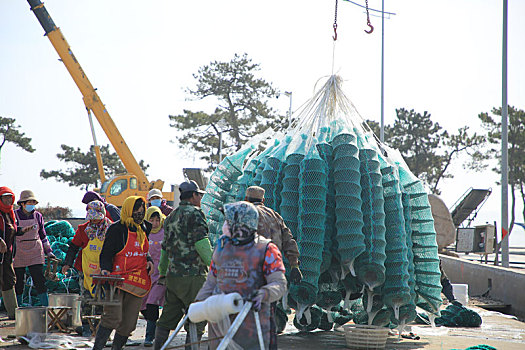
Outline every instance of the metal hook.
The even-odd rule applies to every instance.
[[[372,26],[371,23],[367,23],[367,25],[368,25],[370,29],[368,30],[364,30],[367,34],[371,34],[374,30],[373,24]]]
[[[335,22],[333,26],[334,32],[333,40],[336,41],[337,39],[337,25]]]

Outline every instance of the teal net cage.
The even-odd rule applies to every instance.
[[[214,243],[220,234],[224,218],[220,210],[225,203],[244,199],[248,186],[257,185],[265,189],[265,205],[277,211],[282,217],[298,244],[303,281],[298,284],[289,284],[288,303],[298,311],[295,323],[300,330],[331,329],[337,321],[354,318],[355,323],[366,323],[381,326],[403,325],[416,319],[416,305],[439,317],[441,284],[435,230],[427,193],[423,183],[411,173],[399,153],[378,141],[350,101],[343,94],[341,77],[331,76],[321,88],[294,115],[295,122],[283,133],[264,138],[225,158],[211,176],[202,204]],[[353,305],[362,305],[360,310],[349,310]],[[285,258],[286,274],[288,278],[289,266]]]

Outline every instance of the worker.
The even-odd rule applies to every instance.
[[[455,296],[454,295],[452,286],[448,277],[442,267],[442,263],[440,258],[439,262],[439,266],[441,274],[441,278],[442,292],[448,300],[451,303],[456,300]]]
[[[247,188],[245,195],[245,200],[255,205],[259,214],[258,227],[257,231],[259,235],[271,240],[279,249],[289,263],[291,268],[290,273],[290,282],[298,285],[302,279],[302,274],[299,268],[299,253],[297,244],[293,237],[292,233],[286,225],[279,213],[264,205],[264,201],[265,189],[258,186],[251,186]],[[271,303],[271,333],[270,350],[277,349],[277,327],[275,315],[277,303]]]
[[[107,231],[100,255],[100,268],[103,275],[115,274],[124,278],[122,284],[117,287],[121,291],[117,294],[120,305],[105,305],[100,325],[97,331],[93,350],[102,350],[113,329],[116,329],[112,349],[122,349],[131,333],[135,329],[143,297],[150,291],[151,282],[150,275],[153,271],[153,263],[148,254],[149,246],[148,237],[152,227],[150,223],[144,220],[146,203],[143,197],[135,196],[130,196],[123,203],[120,220],[112,224]]]
[[[154,347],[159,350],[168,338],[170,330],[175,329],[186,310],[192,302],[205,281],[208,268],[211,262],[212,249],[208,236],[208,228],[203,211],[200,209],[201,199],[204,193],[195,181],[187,181],[179,184],[180,198],[180,205],[164,221],[164,235],[159,266],[160,279],[165,278],[166,288],[165,301],[162,313],[157,323]],[[197,323],[197,336],[199,340],[204,332],[206,322]],[[186,345],[190,342],[189,332],[186,338]],[[188,332],[188,325],[184,327]]]
[[[163,226],[165,218],[159,207],[153,206],[146,211],[146,220],[152,224],[152,229],[149,236],[149,253],[154,262],[153,274],[151,275],[152,285],[151,289],[147,296],[144,297],[141,309],[141,312],[146,320],[147,321],[144,346],[149,347],[153,346],[153,341],[155,337],[156,323],[159,317],[159,307],[164,305],[165,286],[157,283],[160,275],[158,269],[162,247],[162,242],[164,238],[164,231]]]
[[[82,262],[79,271],[82,281],[81,286],[82,294],[86,299],[94,295],[94,286],[92,282],[91,274],[100,274],[100,270],[99,257],[107,231],[112,222],[106,215],[105,207],[103,202],[97,200],[93,200],[87,204],[86,222],[79,225],[73,238],[69,245],[61,272],[66,275],[71,266],[76,265],[78,260]],[[82,335],[87,337],[92,335],[88,323],[83,322],[82,327]],[[83,302],[82,313],[84,316],[91,315],[91,306]]]
[[[0,189],[0,284],[2,292],[3,303],[7,312],[8,318],[11,320],[15,318],[15,310],[18,306],[14,289],[15,281],[15,273],[13,267],[13,245],[17,229],[15,216],[13,206],[15,200],[15,196],[13,191],[7,187],[3,186]]]
[[[205,284],[196,297],[196,301],[202,301],[214,294],[238,292],[245,300],[252,300],[254,310],[259,312],[261,326],[265,349],[269,349],[270,337],[270,304],[280,299],[286,290],[287,282],[284,274],[285,270],[281,254],[277,246],[269,240],[257,234],[259,212],[253,204],[244,201],[224,205],[225,221],[222,236],[214,251],[211,265]],[[232,340],[243,349],[260,349],[259,344],[254,313],[250,312]],[[208,328],[208,338],[223,337],[228,329],[229,322],[233,321],[236,315],[232,315],[221,324],[209,323]],[[218,346],[219,340],[210,342],[210,348],[214,349]]]
[[[152,206],[154,206],[159,207],[162,213],[166,216],[168,216],[174,209],[174,208],[168,205],[166,200],[163,197],[162,191],[158,189],[153,189],[148,192],[147,198],[148,202],[148,208]]]
[[[45,261],[45,255],[49,258],[55,258],[48,240],[44,226],[44,220],[42,214],[34,209],[38,202],[32,190],[25,190],[21,192],[20,198],[17,203],[20,207],[15,212],[18,227],[23,229],[16,232],[16,249],[13,262],[16,278],[15,290],[17,295],[18,306],[22,304],[25,280],[26,267],[28,269],[37,292],[40,305],[44,306],[48,306],[48,297],[43,270],[43,266]]]
[[[116,206],[107,202],[104,197],[102,197],[99,193],[92,191],[87,191],[84,196],[82,200],[83,203],[87,205],[90,201],[97,200],[102,202],[106,211],[106,217],[113,222],[119,221],[120,217],[120,209]]]

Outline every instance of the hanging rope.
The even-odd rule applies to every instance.
[[[366,8],[367,20],[367,24],[370,29],[369,30],[365,30],[366,33],[371,34],[373,32],[374,28],[371,23],[370,20],[369,13],[368,0],[366,0]]]
[[[334,32],[333,40],[336,41],[337,39],[337,16],[338,4],[338,0],[336,0],[335,3],[335,13],[334,22],[333,26]]]

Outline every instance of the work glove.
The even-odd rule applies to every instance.
[[[303,277],[301,272],[298,266],[295,266],[294,268],[293,266],[290,272],[290,279],[293,284],[299,284],[302,280]]]
[[[253,304],[252,309],[257,312],[260,311],[263,302],[266,296],[266,292],[264,289],[260,289],[256,291],[255,291],[252,296],[251,301]]]
[[[161,286],[165,286],[166,284],[166,276],[160,276],[158,280],[157,281],[157,285]]]

